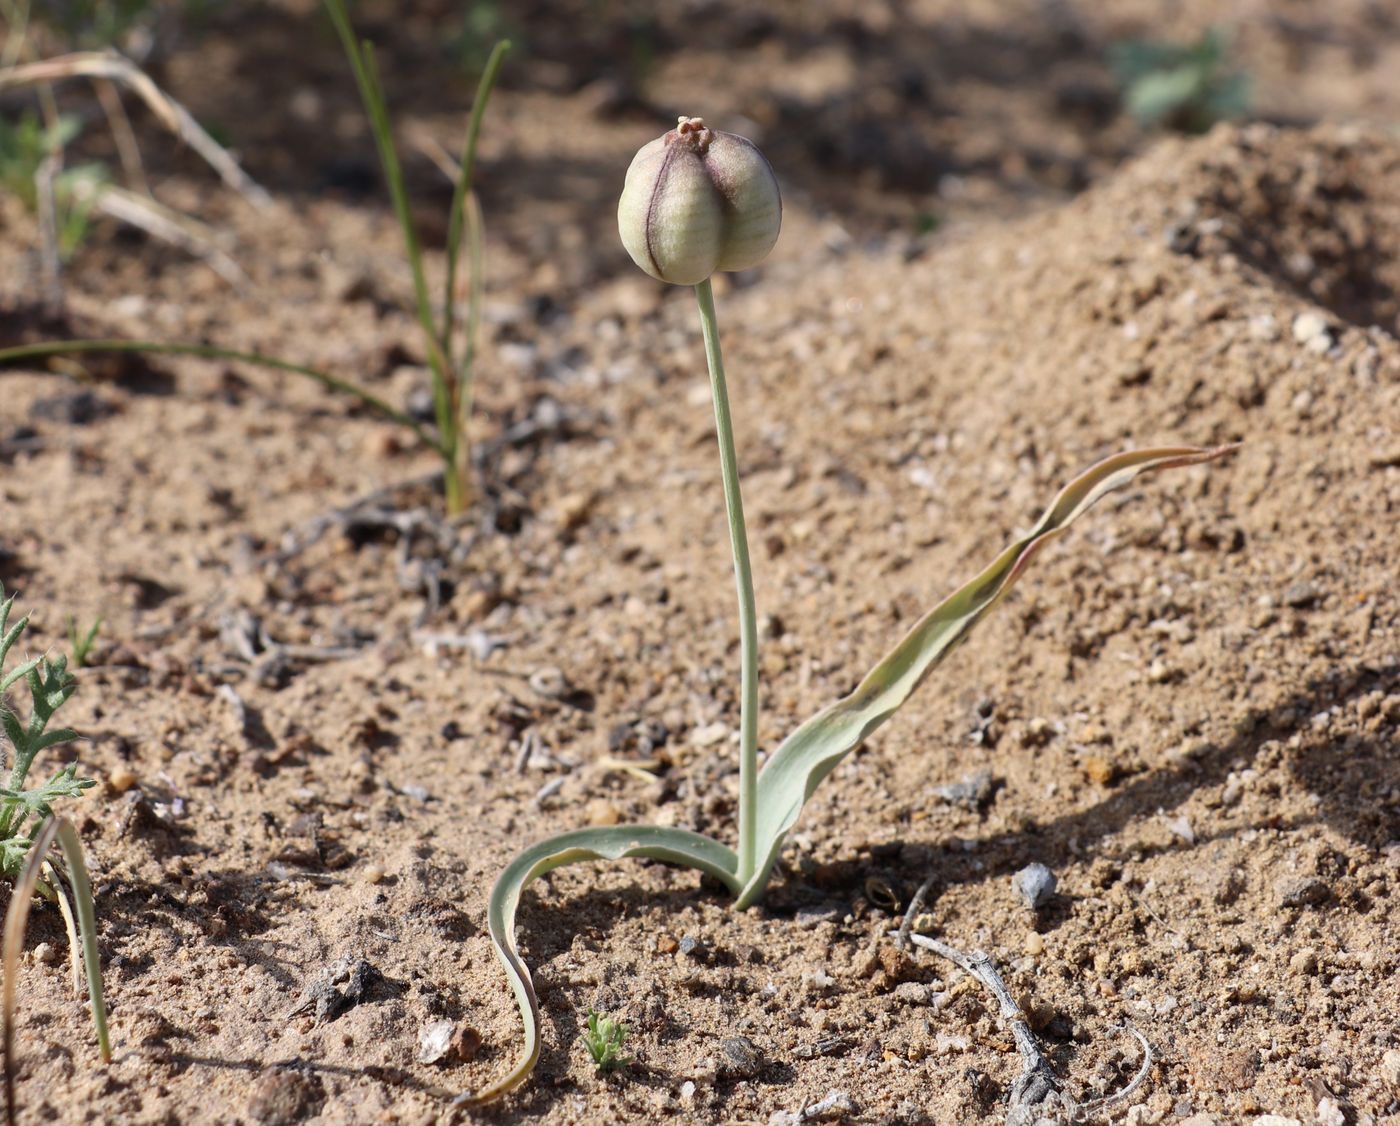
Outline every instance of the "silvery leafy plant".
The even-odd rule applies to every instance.
[[[55,714],[77,687],[64,656],[28,658],[6,673],[3,665],[27,628],[28,616],[9,624],[15,600],[0,588],[0,726],[4,736],[0,743],[10,775],[0,790],[0,873],[15,883],[6,914],[0,960],[0,1023],[3,1027],[4,1084],[9,1121],[15,1121],[15,1057],[13,1039],[19,957],[31,902],[36,891],[59,908],[67,929],[77,977],[77,953],[80,949],[100,1056],[106,1062],[110,1052],[91,887],[78,834],[67,818],[55,816],[51,803],[77,797],[96,781],[77,777],[75,762],[62,767],[46,783],[27,789],[28,774],[39,752],[80,738],[73,729],[48,727]],[[5,706],[5,693],[23,681],[31,696],[27,721]],[[49,856],[56,843],[67,859],[66,879]]]
[[[763,154],[745,138],[712,130],[700,118],[681,118],[676,128],[639,150],[628,172],[618,211],[621,240],[638,267],[663,282],[695,287],[712,389],[722,478],[738,594],[741,643],[738,848],[682,828],[645,825],[585,828],[548,838],[522,851],[501,873],[488,900],[488,929],[525,1023],[523,1049],[508,1073],[486,1088],[458,1096],[458,1104],[479,1105],[509,1093],[528,1077],[540,1055],[539,1008],[530,973],[520,956],[515,936],[515,914],[526,886],[553,869],[584,861],[645,858],[697,869],[717,879],[733,896],[737,910],[754,905],[764,892],[787,835],[820,782],[906,701],[944,657],[953,651],[1007,593],[1037,552],[1106,494],[1127,485],[1145,471],[1212,461],[1234,448],[1163,447],[1122,453],[1096,464],[1065,486],[1033,527],[1003,550],[983,571],[927,613],[848,695],[815,715],[791,733],[758,769],[757,619],[734,440],[710,277],[716,271],[746,269],[763,261],[777,239],[782,209],[777,181]]]

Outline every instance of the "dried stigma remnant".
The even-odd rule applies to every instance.
[[[673,284],[696,285],[716,272],[746,269],[763,261],[776,241],[781,223],[781,199],[777,179],[764,155],[745,137],[709,129],[701,118],[680,117],[677,127],[638,150],[628,170],[618,212],[619,228],[624,246],[636,264],[653,278]]]

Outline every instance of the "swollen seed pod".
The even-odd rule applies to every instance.
[[[619,229],[624,246],[636,264],[653,278],[673,284],[695,285],[719,271],[743,270],[762,262],[776,241],[781,223],[781,200],[776,177],[762,153],[744,137],[708,129],[701,118],[680,118],[677,127],[639,150],[629,167],[618,210]]]

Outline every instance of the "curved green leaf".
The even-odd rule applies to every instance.
[[[525,1080],[537,1062],[540,1051],[538,1030],[539,1008],[529,971],[522,961],[514,938],[515,916],[523,890],[537,878],[561,866],[592,860],[617,860],[630,857],[655,859],[699,870],[717,878],[736,894],[741,886],[736,876],[737,858],[732,850],[711,839],[683,829],[652,826],[618,826],[571,831],[539,842],[518,855],[501,874],[492,890],[488,910],[488,924],[491,941],[517,1000],[524,1027],[524,1047],[515,1065],[504,1077],[481,1091],[464,1093],[454,1100],[456,1105],[480,1105],[505,1095]]]
[[[68,878],[77,912],[80,941],[92,1015],[100,1056],[104,1063],[110,1060],[110,1043],[103,992],[92,892],[81,843],[75,827],[65,818],[46,819],[35,838],[23,871],[17,880],[5,915],[0,963],[0,1052],[3,1056],[3,1077],[8,1122],[17,1122],[16,1083],[18,1072],[14,1040],[17,978],[21,951],[33,896],[42,886],[40,875],[46,864],[50,849],[56,840],[68,862]],[[62,898],[64,891],[56,880],[46,893]]]
[[[1039,549],[1107,493],[1122,487],[1147,470],[1201,463],[1222,457],[1237,447],[1229,446],[1208,449],[1189,447],[1156,448],[1119,454],[1095,465],[1065,487],[1030,532],[1005,549],[989,567],[927,614],[849,695],[807,721],[783,742],[759,774],[755,855],[758,865],[739,896],[737,907],[748,907],[761,896],[785,837],[817,786],[844,758],[907,700],[942,658],[954,649],[1007,592]]]

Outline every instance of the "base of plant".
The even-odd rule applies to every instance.
[[[870,671],[851,694],[806,721],[768,759],[754,786],[755,867],[742,876],[738,854],[718,841],[683,829],[652,826],[622,826],[575,830],[535,844],[514,859],[497,880],[488,903],[488,927],[493,946],[517,1000],[523,1024],[525,1047],[509,1072],[487,1088],[458,1096],[456,1105],[478,1105],[498,1099],[526,1081],[540,1054],[538,1002],[529,972],[519,954],[515,934],[515,918],[521,896],[531,882],[555,868],[586,861],[649,858],[697,869],[716,878],[735,896],[735,909],[747,908],[762,897],[788,832],[821,781],[904,703],[945,657],[960,645],[1010,590],[1040,549],[1108,493],[1129,484],[1145,471],[1206,463],[1233,453],[1234,445],[1213,448],[1171,447],[1129,452],[1099,462],[1064,488],[1031,530],[1010,545],[978,575],[934,608]]]

